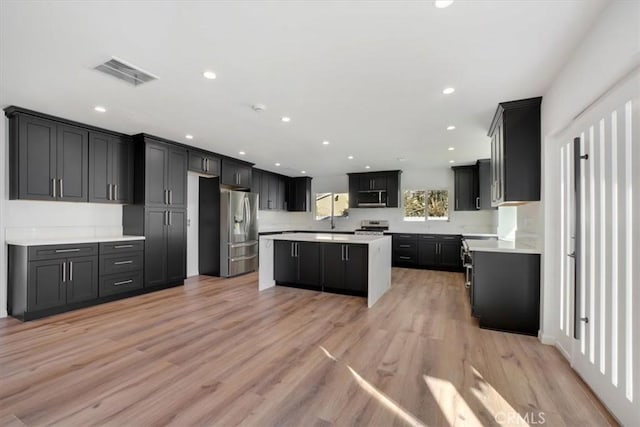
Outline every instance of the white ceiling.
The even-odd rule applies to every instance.
[[[405,169],[449,165],[449,159],[462,163],[489,156],[488,126],[498,102],[541,95],[608,0],[545,1],[457,1],[447,9],[435,9],[432,1],[268,2],[139,1],[135,2],[30,2],[2,0],[0,8],[0,105],[16,105],[127,133],[145,132],[237,157],[240,150],[259,167],[297,176],[302,169],[314,177],[361,171],[369,164],[372,170]],[[136,88],[91,69],[113,55],[159,76],[158,80]],[[217,80],[205,80],[201,74],[206,68],[217,72]],[[267,105],[267,111],[257,114],[249,107],[257,102]],[[456,88],[454,95],[444,96],[441,90],[449,85]],[[104,105],[108,111],[102,114],[93,111],[95,105]],[[293,119],[287,125],[279,120],[284,114]],[[184,139],[186,133],[196,136],[191,142]],[[450,123],[458,128],[452,132],[445,129]]]

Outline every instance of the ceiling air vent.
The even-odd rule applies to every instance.
[[[158,79],[158,77],[151,74],[121,60],[116,58],[113,58],[108,61],[95,67],[96,70],[103,72],[126,82],[135,86],[141,85],[150,81]]]

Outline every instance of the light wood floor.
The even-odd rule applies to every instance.
[[[540,344],[535,338],[478,329],[470,314],[461,274],[394,268],[392,290],[371,309],[366,308],[364,299],[281,287],[258,293],[256,274],[229,280],[199,277],[180,287],[23,324],[13,319],[0,319],[0,425],[177,425],[294,425],[298,426],[359,425],[524,425],[528,424],[600,426],[614,423],[554,348]]]

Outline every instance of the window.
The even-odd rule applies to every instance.
[[[404,221],[448,220],[448,190],[405,190],[403,194],[404,210],[405,208]]]
[[[348,193],[317,193],[315,198],[316,214],[316,220],[322,220],[340,217],[348,217],[348,207],[349,209]]]

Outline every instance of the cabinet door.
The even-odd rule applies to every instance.
[[[346,265],[344,287],[346,290],[364,293],[368,292],[368,248],[366,245],[348,244],[346,247],[346,252],[345,256],[346,260]]]
[[[434,239],[427,240],[422,238],[418,243],[418,264],[421,266],[434,266],[438,264],[438,241]]]
[[[454,241],[450,242],[443,241],[439,242],[439,265],[443,267],[454,268],[462,268],[462,263],[460,255],[461,243],[458,239]]]
[[[251,167],[242,165],[237,168],[238,178],[238,185],[241,187],[246,188],[250,188],[251,184]]]
[[[58,196],[58,200],[84,202],[88,202],[88,131],[71,126],[63,125],[57,125],[57,158]]]
[[[205,156],[205,160],[206,172],[207,174],[212,175],[218,176],[220,175],[221,167],[221,162],[219,158],[211,156]]]
[[[61,306],[66,304],[66,289],[64,280],[66,276],[66,259],[54,259],[50,260],[38,261],[29,262],[27,298],[27,311],[36,311]]]
[[[220,183],[223,185],[227,185],[236,186],[237,184],[237,174],[236,165],[233,161],[226,159],[222,159],[222,166]]]
[[[54,186],[56,185],[55,194],[57,194],[57,184],[52,181],[57,178],[56,169],[57,143],[56,124],[50,121],[26,116],[19,116],[18,159],[19,167],[17,198],[22,199],[45,200],[53,200]]]
[[[260,210],[266,210],[270,209],[271,204],[269,198],[269,192],[270,174],[266,172],[263,172],[260,182]]]
[[[67,260],[68,272],[66,285],[67,289],[67,303],[86,301],[98,298],[98,257],[87,257],[71,258]]]
[[[258,170],[254,170],[252,174],[252,179],[251,192],[261,195],[261,182],[262,172]],[[262,200],[259,200],[259,208],[262,209]]]
[[[473,166],[455,167],[454,170],[455,179],[454,186],[454,198],[455,196],[454,209],[457,211],[473,211],[477,210],[477,178],[476,180],[477,170],[474,164]]]
[[[169,203],[172,207],[181,208],[186,208],[187,188],[187,154],[186,150],[178,149],[170,149],[169,154],[169,164],[168,171],[167,190],[169,190]]]
[[[145,287],[150,287],[160,285],[166,283],[167,273],[167,245],[166,234],[167,211],[163,209],[149,209],[145,214]]]
[[[147,143],[145,149],[145,202],[147,206],[165,206],[167,203],[166,184],[168,173],[168,147],[160,144]]]
[[[274,242],[274,279],[276,282],[293,284],[297,282],[297,276],[298,262],[296,257],[294,256],[295,252],[295,242],[278,240]]]
[[[278,210],[278,177],[275,175],[269,175],[268,182],[269,180],[269,186],[268,190],[269,194],[269,210]]]
[[[111,146],[112,157],[112,177],[111,182],[113,185],[113,200],[118,203],[133,203],[133,179],[134,165],[134,149],[133,144],[130,140],[113,138]]]
[[[188,156],[188,170],[193,172],[204,173],[206,172],[206,159],[204,155],[199,152],[193,151],[189,151]]]
[[[279,210],[287,210],[286,195],[286,179],[280,175],[277,180],[277,188],[278,186],[277,195],[277,199],[276,208]]]
[[[359,178],[358,190],[363,191],[373,190],[373,181],[370,175],[366,174],[364,175],[360,175]]]
[[[111,197],[112,148],[111,141],[111,136],[105,134],[94,132],[90,132],[89,141],[89,202],[111,202]]]
[[[314,287],[321,289],[320,272],[320,244],[311,242],[296,242],[297,246],[298,270],[298,276],[297,283],[305,286]]]
[[[167,282],[173,282],[183,280],[186,276],[186,210],[169,210],[168,215],[167,240]]]
[[[491,177],[491,165],[489,159],[478,160],[478,186],[479,190],[478,195],[478,203],[479,209],[484,210],[492,209],[492,197],[491,190],[492,192]]]
[[[387,197],[387,207],[400,207],[400,176],[398,172],[388,174],[386,179]]]
[[[345,244],[327,243],[322,245],[322,279],[323,288],[340,290],[345,288]]]

